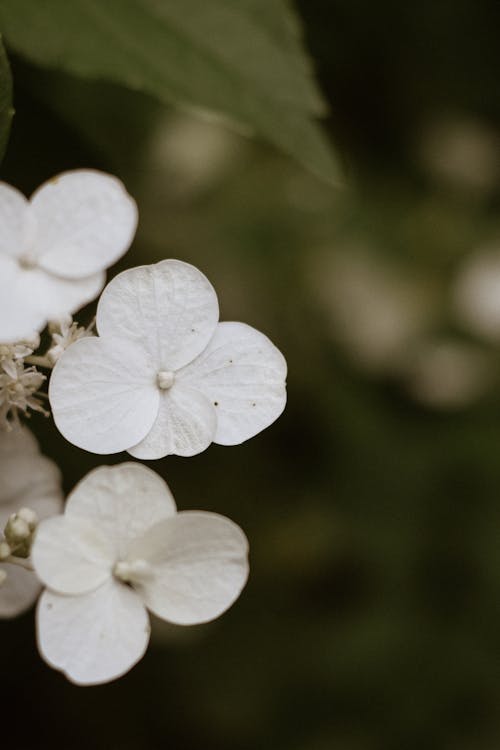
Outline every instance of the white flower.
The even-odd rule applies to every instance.
[[[0,432],[0,528],[4,527],[12,514],[18,512],[23,506],[27,506],[37,513],[38,518],[46,518],[60,512],[62,508],[61,478],[59,470],[53,461],[40,454],[37,442],[32,434],[27,428],[23,427],[8,433]],[[0,563],[0,569],[7,577],[0,587],[0,617],[4,618],[16,616],[31,606],[36,599],[41,589],[41,585],[32,572],[8,563]]]
[[[116,261],[128,248],[133,238],[137,223],[137,209],[134,201],[126,192],[121,182],[112,176],[90,170],[75,170],[53,178],[38,188],[29,201],[15,188],[0,182],[0,337],[0,342],[9,343],[30,337],[34,331],[40,331],[49,320],[75,311],[96,297],[105,283],[105,269]]]
[[[206,622],[219,616],[237,599],[248,577],[248,543],[241,529],[227,518],[208,512],[177,512],[174,500],[165,482],[154,472],[140,464],[127,463],[112,467],[100,467],[89,473],[69,495],[64,515],[40,523],[32,550],[32,559],[37,574],[48,587],[40,598],[37,613],[38,646],[42,656],[51,666],[63,672],[74,683],[87,685],[107,682],[122,675],[141,659],[148,645],[150,630],[147,608],[159,617],[175,624],[188,625]]]
[[[115,277],[105,289],[98,304],[96,324],[100,336],[79,340],[62,354],[53,371],[48,392],[56,426],[71,443],[93,452],[103,454],[124,450],[141,459],[155,459],[171,454],[190,456],[205,450],[212,441],[225,445],[239,444],[267,427],[280,415],[285,405],[286,361],[267,337],[245,324],[232,322],[218,323],[219,310],[215,292],[205,276],[191,265],[175,260],[166,260],[156,264],[128,270]]]

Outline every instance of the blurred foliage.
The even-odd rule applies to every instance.
[[[0,35],[0,160],[2,157],[6,147],[13,114],[12,103],[12,81],[9,64],[2,40]]]
[[[485,337],[457,307],[457,288],[469,261],[486,247],[500,250],[500,190],[497,3],[467,1],[411,4],[303,0],[306,38],[330,101],[330,128],[352,175],[347,189],[334,191],[267,147],[158,103],[141,92],[39,69],[12,54],[17,116],[1,177],[28,192],[59,170],[88,165],[118,174],[138,201],[141,219],[136,243],[115,270],[174,256],[197,264],[218,290],[223,319],[240,319],[266,332],[289,360],[289,404],[283,417],[271,428],[242,446],[210,449],[188,460],[172,457],[151,464],[167,479],[180,507],[213,510],[229,515],[245,529],[251,542],[251,580],[239,601],[221,620],[194,629],[156,626],[153,645],[144,660],[122,681],[98,688],[76,689],[38,660],[31,616],[0,624],[3,642],[3,738],[20,748],[44,747],[206,750],[494,750],[500,743],[500,360],[497,340]],[[101,459],[66,444],[50,421],[37,416],[31,421],[45,451],[62,466],[67,490]]]

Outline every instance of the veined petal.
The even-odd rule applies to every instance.
[[[100,466],[92,471],[76,485],[67,500],[65,514],[67,518],[87,519],[98,526],[107,536],[115,551],[116,560],[126,555],[131,540],[141,535],[154,524],[176,514],[176,507],[174,499],[166,483],[160,476],[150,469],[137,463],[129,462],[114,466]]]
[[[285,383],[287,368],[285,358],[266,336],[248,325],[235,322],[218,323],[214,336],[200,356],[176,374],[177,381],[197,389],[206,395],[217,408],[217,429],[213,441],[223,445],[233,445],[243,442],[267,427],[279,417],[285,407],[286,399]]]
[[[7,575],[6,579],[2,584],[0,588],[0,619],[16,617],[25,611],[34,604],[40,592],[42,587],[35,575],[30,571],[13,564],[3,563],[1,567]]]
[[[49,397],[56,425],[65,438],[77,446],[98,454],[115,453],[133,446],[143,438],[151,429],[158,410],[159,394],[149,356],[137,344],[117,339],[107,343],[96,337],[88,337],[75,342],[62,354],[53,371],[50,382]]]
[[[101,271],[113,264],[128,250],[136,231],[138,217],[136,204],[119,180],[109,175],[94,170],[74,170],[53,178],[38,188],[31,198],[31,208],[37,223],[36,243],[34,249],[40,266],[51,273],[69,279],[83,278]]]
[[[130,550],[130,559],[143,559],[153,567],[153,576],[134,586],[150,610],[160,617],[173,623],[187,625],[201,623],[214,619],[231,606],[238,597],[248,578],[248,542],[242,530],[228,518],[212,513],[192,511],[181,513],[152,527]]]
[[[59,278],[37,267],[23,268],[12,258],[0,255],[0,341],[7,343],[30,337],[44,328],[48,320],[55,319],[66,314],[71,314],[95,298],[104,286],[105,274],[101,272],[81,279],[69,280]]]
[[[109,540],[105,532],[99,528],[98,524],[82,518],[72,518],[60,515],[43,521],[37,529],[31,555],[35,571],[44,584],[61,594],[83,594],[95,589],[111,577],[113,565],[115,561],[112,540]]]
[[[20,256],[25,252],[29,238],[29,205],[25,196],[16,189],[6,183],[0,182],[0,225],[2,229],[0,236],[0,254],[4,254],[16,258]]]
[[[216,326],[219,313],[216,294],[208,279],[192,265],[176,260],[165,260],[153,265],[137,267],[123,272],[114,278],[106,287],[99,301],[97,312],[97,328],[101,336],[115,336],[140,341],[147,347],[159,370],[173,371],[187,364],[203,350],[210,339]]]
[[[205,450],[213,440],[216,428],[216,414],[214,405],[200,392],[180,384],[175,384],[168,390],[160,392],[160,404],[156,419],[151,429],[142,441],[132,447],[128,448],[128,452],[133,456],[140,459],[157,459],[169,455],[192,456]]]
[[[111,580],[90,593],[80,596],[63,596],[46,589],[40,598],[37,610],[37,640],[40,654],[50,666],[64,673],[73,683],[81,685],[94,685],[108,682],[121,676],[131,669],[144,655],[149,641],[150,631],[149,619],[145,608],[137,594],[131,588]]]

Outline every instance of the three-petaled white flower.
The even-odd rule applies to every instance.
[[[39,650],[47,662],[77,684],[100,684],[123,675],[143,656],[149,640],[150,626],[146,608],[161,618],[176,624],[188,625],[202,623],[216,618],[237,599],[248,577],[248,543],[241,529],[227,518],[212,513],[191,511],[177,513],[174,500],[165,482],[153,471],[139,464],[127,463],[112,467],[99,467],[88,474],[68,497],[65,514],[40,523],[32,550],[32,559],[37,574],[48,587],[40,598],[37,611],[37,630]]]
[[[4,183],[0,185],[0,342],[9,343],[28,338],[43,328],[47,321],[75,311],[96,297],[105,284],[105,269],[121,257],[131,244],[137,225],[137,209],[135,203],[117,178],[92,170],[75,170],[55,177],[38,188],[29,201],[16,189]]]
[[[241,443],[270,425],[282,413],[286,399],[286,361],[266,336],[249,326],[234,322],[218,323],[219,311],[216,293],[206,277],[192,265],[176,260],[166,260],[150,266],[142,266],[121,273],[108,284],[99,301],[96,321],[99,337],[85,338],[73,344],[60,356],[52,375],[48,393],[56,426],[71,443],[93,452],[103,454],[126,450],[139,459],[156,459],[171,454],[190,456],[205,450],[212,441],[226,446]]]
[[[3,529],[11,514],[18,512],[22,506],[29,506],[41,519],[60,513],[63,503],[60,471],[53,461],[40,454],[37,441],[27,427],[22,427],[8,432],[0,431],[0,529]],[[41,585],[33,573],[19,566],[1,562],[0,570],[7,575],[0,587],[0,618],[8,618],[16,616],[31,606],[35,601],[41,589]]]

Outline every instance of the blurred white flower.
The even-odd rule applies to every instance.
[[[9,433],[0,431],[0,528],[4,527],[12,514],[16,513],[24,506],[31,508],[41,520],[61,512],[63,503],[60,472],[54,462],[40,454],[37,442],[32,433],[24,426]],[[0,618],[7,618],[16,616],[31,606],[35,601],[41,589],[41,585],[33,573],[18,566],[1,562],[0,569],[6,577],[0,587]]]
[[[486,248],[467,257],[456,278],[452,292],[452,299],[455,312],[461,323],[472,332],[487,340],[496,344],[500,343],[500,248]]]
[[[205,450],[212,441],[225,445],[234,445],[250,438],[274,422],[284,409],[286,398],[286,361],[267,337],[245,324],[232,322],[218,323],[219,310],[216,294],[206,277],[191,265],[175,260],[166,260],[156,264],[128,270],[115,277],[103,292],[98,305],[96,322],[99,336],[78,341],[62,354],[54,369],[50,382],[49,397],[57,427],[70,442],[89,451],[102,454],[124,450],[141,459],[156,459],[171,454],[190,456]]]
[[[465,114],[458,114],[454,117],[440,117],[428,123],[421,134],[419,148],[421,159],[426,170],[439,182],[451,188],[464,190],[468,193],[481,195],[494,188],[500,174],[500,140],[497,132],[485,122]]]
[[[374,372],[394,372],[405,359],[407,352],[420,337],[429,325],[435,313],[434,290],[427,280],[410,273],[407,269],[390,262],[384,256],[353,242],[340,251],[319,251],[310,271],[312,285],[324,308],[328,318],[332,335],[345,349],[351,358],[364,368]]]
[[[137,210],[135,202],[126,192],[121,182],[113,177],[93,170],[75,170],[53,178],[36,190],[29,202],[17,189],[0,182],[0,221],[2,228],[0,239],[0,341],[9,343],[28,338],[45,326],[47,321],[75,311],[96,297],[105,283],[105,269],[121,257],[131,244],[137,226]]]
[[[208,512],[177,512],[174,500],[165,482],[154,472],[140,464],[126,463],[113,467],[99,467],[86,476],[69,495],[64,515],[40,523],[32,550],[33,563],[37,574],[48,587],[40,598],[37,613],[37,633],[40,652],[49,665],[63,672],[74,683],[87,685],[107,682],[122,675],[141,659],[148,645],[150,630],[147,609],[164,620],[181,625],[204,623],[217,617],[237,599],[248,577],[248,543],[241,529],[227,518]]]
[[[423,342],[408,363],[406,371],[407,385],[412,395],[419,401],[429,406],[441,409],[454,409],[466,407],[481,397],[490,385],[496,373],[488,356],[484,351],[465,343],[449,340]]]

